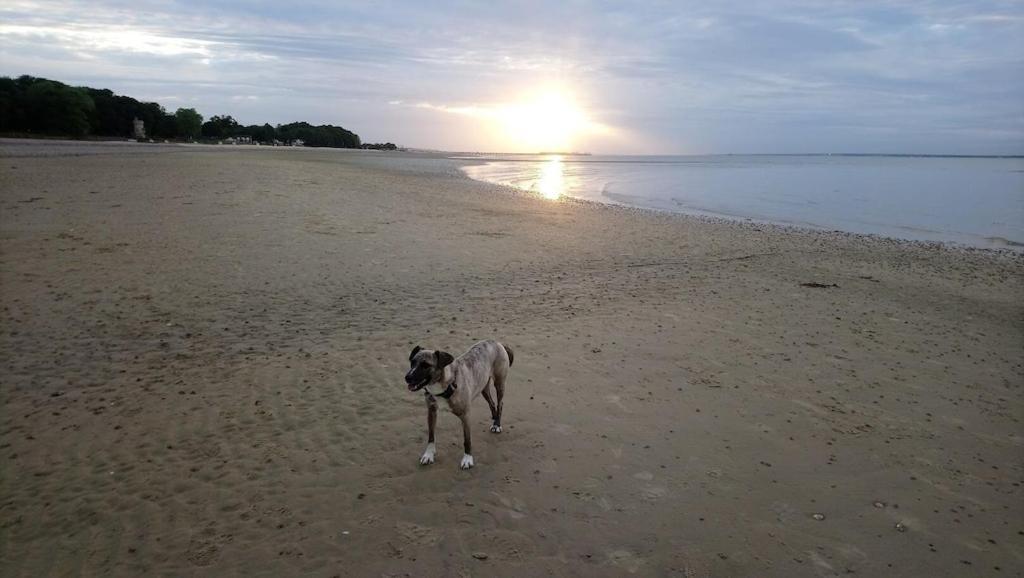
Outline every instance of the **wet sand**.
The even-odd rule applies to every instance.
[[[1011,576],[1024,574],[1024,393],[1024,263],[1019,253],[976,251],[540,199],[461,178],[452,162],[416,155],[223,147],[118,148],[28,145],[0,142],[0,277],[3,307],[0,340],[0,574],[5,576],[270,575],[347,576],[833,576]],[[486,403],[478,399],[472,415],[476,468],[460,472],[461,434],[457,418],[442,410],[438,420],[438,463],[418,465],[426,437],[424,400],[403,387],[408,352],[415,344],[459,353],[482,338],[497,338],[515,348],[501,435],[490,434]]]

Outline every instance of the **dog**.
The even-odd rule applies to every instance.
[[[471,402],[481,393],[490,407],[492,421],[491,432],[497,434],[502,432],[501,422],[506,378],[514,357],[511,348],[493,340],[486,340],[477,343],[458,358],[439,350],[428,350],[416,345],[409,355],[410,369],[404,378],[410,391],[424,390],[427,408],[428,444],[420,459],[421,466],[434,463],[436,454],[435,437],[435,428],[437,413],[437,398],[445,399],[452,413],[459,417],[462,423],[464,439],[464,453],[460,465],[461,470],[474,467],[471,443],[471,433],[469,414]]]

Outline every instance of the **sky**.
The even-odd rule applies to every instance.
[[[0,76],[34,75],[77,85],[105,88],[168,108],[195,107],[202,115],[230,114],[243,124],[305,122],[341,125],[359,134],[365,142],[394,142],[402,146],[456,151],[529,152],[545,149],[628,154],[781,153],[863,152],[933,154],[1024,154],[1024,1],[899,1],[756,0],[709,2],[478,2],[442,0],[428,2],[177,0],[6,0],[0,4]]]

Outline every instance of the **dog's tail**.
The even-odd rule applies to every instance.
[[[514,357],[513,350],[508,346],[504,344],[502,344],[502,346],[505,350],[509,359],[509,366],[513,365]]]

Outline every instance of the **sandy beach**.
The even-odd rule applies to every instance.
[[[674,215],[519,194],[462,177],[454,161],[414,154],[237,147],[166,147],[47,144],[0,142],[0,285],[3,309],[0,342],[0,573],[4,576],[838,576],[1018,576],[1024,574],[1024,260],[1020,253],[973,250]],[[427,439],[424,396],[406,391],[407,355],[415,344],[459,353],[488,337],[515,348],[501,435],[492,434],[484,400],[473,407],[475,469],[460,471],[460,422],[443,408],[438,420],[438,463],[425,468],[417,463]]]

